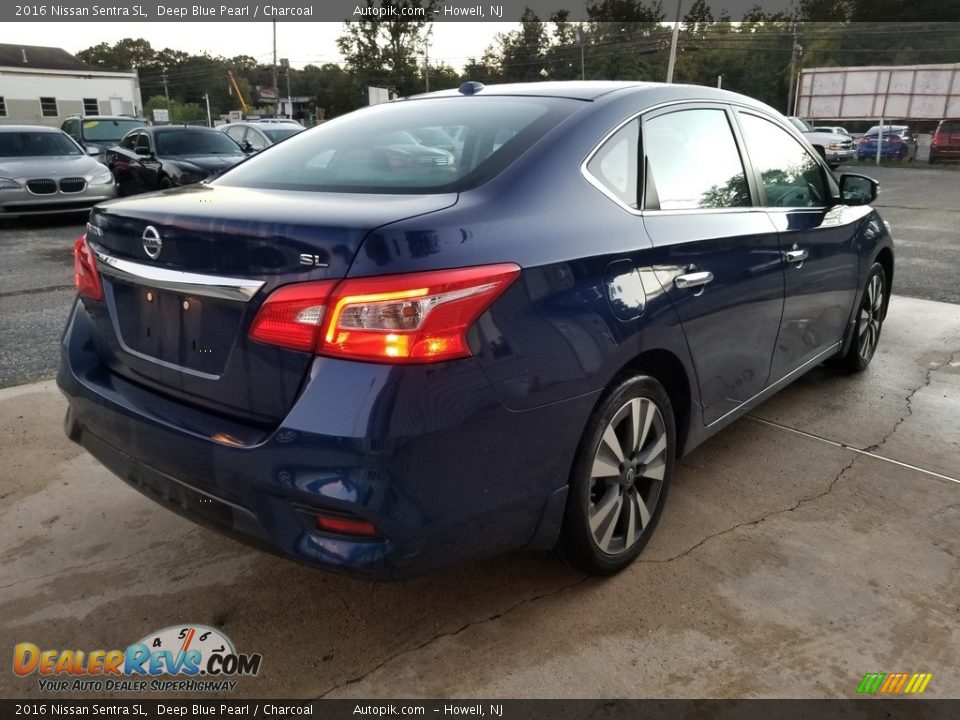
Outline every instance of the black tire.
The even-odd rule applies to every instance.
[[[159,179],[159,189],[169,189],[173,187],[172,181],[168,177],[164,176]]]
[[[605,576],[616,573],[628,566],[640,553],[654,532],[666,500],[676,461],[676,427],[670,399],[660,382],[650,376],[638,375],[625,380],[612,388],[598,405],[587,424],[571,474],[570,488],[558,550],[563,558],[576,568],[589,574]],[[605,441],[605,436],[617,442],[616,449]],[[636,448],[637,435],[641,440]],[[623,460],[616,457],[618,450]]]
[[[862,371],[868,367],[874,355],[879,342],[883,322],[886,314],[889,292],[889,286],[883,266],[876,261],[869,271],[854,324],[851,330],[854,334],[846,352],[830,360],[830,366],[841,372],[850,373]],[[878,277],[879,286],[875,283]]]

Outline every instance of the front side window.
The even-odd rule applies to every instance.
[[[56,117],[59,115],[58,111],[57,102],[55,97],[40,97],[41,112],[43,117]]]
[[[631,208],[638,208],[638,150],[640,129],[639,120],[632,120],[610,137],[591,158],[587,165],[588,172],[612,195]]]
[[[151,150],[151,146],[150,137],[145,133],[141,133],[136,136],[135,147],[135,151],[145,151],[149,152]]]
[[[269,152],[260,154],[226,172],[213,184],[256,188],[327,192],[406,193],[458,192],[479,185],[503,170],[560,121],[587,104],[578,101],[558,98],[477,96],[400,101],[373,106],[330,121],[288,139]],[[464,128],[457,140],[442,148],[419,141],[418,135],[434,137],[436,128]]]
[[[228,136],[238,143],[242,143],[244,134],[246,130],[246,126],[233,126],[235,127],[230,127],[225,131]]]
[[[134,150],[139,133],[135,132],[131,132],[124,137],[120,143],[120,147],[129,150]]]
[[[765,205],[769,207],[817,207],[826,205],[828,197],[827,186],[822,167],[804,146],[786,131],[770,121],[752,114],[740,113],[740,120],[747,149],[755,169],[759,172],[765,199]]]
[[[643,144],[645,155],[645,208],[666,210],[744,207],[751,205],[751,197],[742,161],[725,111],[721,109],[697,108],[666,113],[646,120],[643,126]]]
[[[245,140],[249,143],[251,148],[255,150],[259,150],[263,149],[268,145],[261,132],[253,128],[248,128]]]

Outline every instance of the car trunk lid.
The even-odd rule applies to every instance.
[[[98,353],[113,372],[168,395],[233,418],[268,425],[280,422],[296,398],[309,368],[311,355],[251,341],[246,334],[253,316],[271,290],[291,282],[344,278],[366,234],[380,225],[441,209],[456,203],[456,194],[418,195],[381,195],[299,192],[196,186],[103,204],[93,210],[88,235],[103,279],[106,313],[95,313]]]

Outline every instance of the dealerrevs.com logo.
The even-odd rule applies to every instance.
[[[22,678],[36,675],[39,689],[45,692],[78,692],[233,691],[237,684],[237,677],[258,675],[262,659],[262,655],[237,653],[233,643],[225,634],[208,626],[192,624],[168,627],[151,634],[121,650],[104,650],[42,649],[34,643],[24,642],[14,646],[13,672]]]

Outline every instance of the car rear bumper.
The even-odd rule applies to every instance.
[[[317,358],[302,394],[279,427],[264,429],[232,422],[151,391],[110,373],[99,361],[91,341],[90,321],[82,301],[76,303],[62,342],[58,384],[69,401],[66,432],[118,476],[152,499],[198,522],[299,561],[350,574],[389,578],[414,575],[454,562],[527,546],[548,547],[555,543],[565,502],[567,479],[581,431],[597,397],[592,395],[523,412],[505,410],[473,358],[434,366],[400,367]],[[317,512],[345,515],[371,522],[378,531],[374,539],[358,539],[316,530]]]

